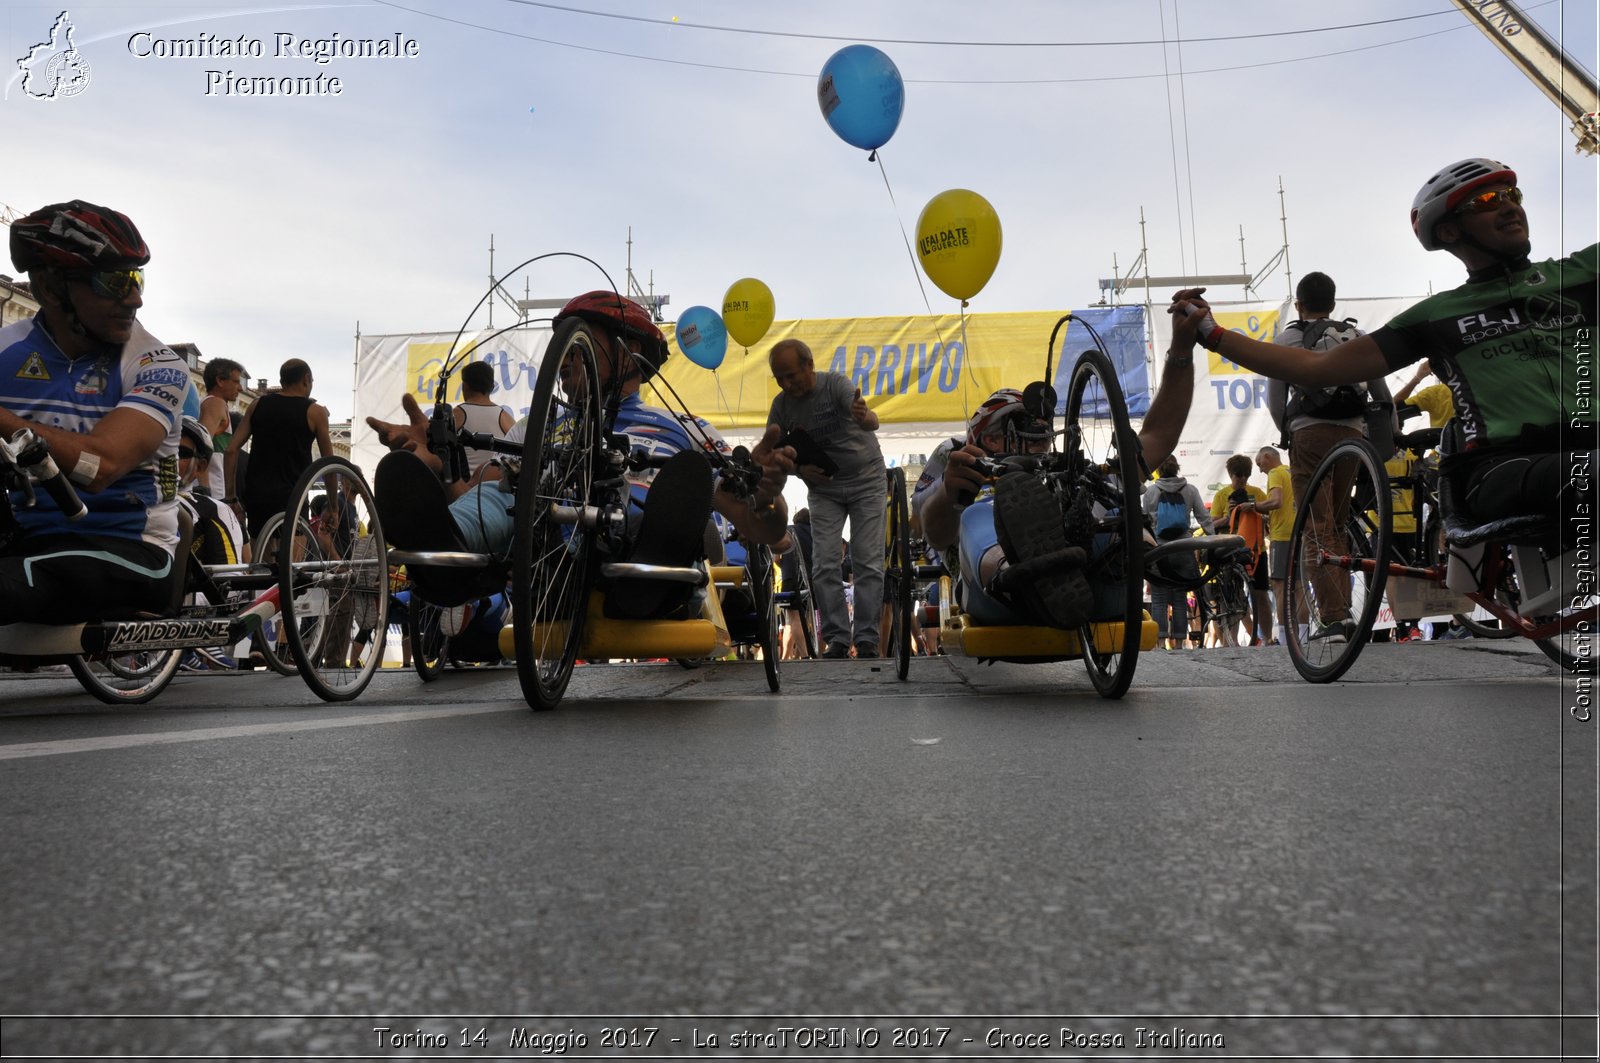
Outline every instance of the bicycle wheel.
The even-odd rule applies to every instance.
[[[897,677],[902,680],[907,679],[911,654],[911,614],[913,590],[913,570],[910,549],[910,528],[904,468],[896,467],[888,470],[888,554],[884,576],[885,602],[890,612],[890,650],[895,658]]]
[[[790,591],[789,604],[788,608],[794,611],[799,625],[806,659],[815,659],[819,656],[817,636],[817,623],[810,585],[810,576],[802,554],[796,569],[797,575],[796,584]]]
[[[747,553],[746,568],[757,623],[759,627],[759,642],[769,689],[776,694],[780,689],[780,669],[781,647],[779,627],[779,610],[776,603],[773,582],[774,560],[769,546],[762,545],[751,548]]]
[[[1088,498],[1093,521],[1094,547],[1087,575],[1096,595],[1094,616],[1079,631],[1085,665],[1095,689],[1105,698],[1120,698],[1129,688],[1137,665],[1143,622],[1143,525],[1141,501],[1140,445],[1131,427],[1122,390],[1111,361],[1097,349],[1083,351],[1074,366],[1067,396],[1065,449],[1076,470],[1076,482],[1065,484],[1069,499],[1080,493]],[[1113,650],[1101,651],[1096,632],[1117,647]]]
[[[252,639],[252,650],[260,653],[270,669],[285,677],[297,675],[298,671],[288,645],[281,612],[275,612],[263,622],[261,630]],[[269,518],[252,546],[252,564],[275,565],[281,539],[284,517],[281,512]]]
[[[423,682],[431,682],[441,674],[448,657],[447,650],[448,638],[440,626],[442,608],[422,601],[413,591],[406,617],[406,632],[410,642],[413,667]]]
[[[529,410],[515,509],[512,609],[516,664],[523,695],[534,711],[554,709],[568,685],[581,642],[594,569],[595,524],[579,512],[592,502],[592,488],[605,445],[600,410],[594,336],[585,322],[571,317],[558,326],[545,353]]]
[[[281,602],[285,613],[285,634],[303,680],[318,697],[331,702],[353,700],[367,687],[381,662],[387,631],[388,604],[386,550],[372,494],[360,471],[342,457],[322,457],[305,470],[290,497],[284,523],[293,531],[284,537],[276,561]],[[374,643],[364,661],[353,666],[348,660],[354,634],[364,621],[371,621]]]
[[[1368,640],[1382,601],[1391,549],[1391,497],[1387,474],[1373,447],[1364,438],[1343,440],[1331,449],[1309,479],[1303,499],[1297,497],[1283,612],[1284,640],[1297,671],[1309,682],[1325,683],[1337,679],[1351,666]]]
[[[182,657],[182,650],[170,649],[98,656],[76,656],[66,659],[69,669],[86,691],[102,702],[114,705],[141,704],[152,700],[163,690],[177,673]]]

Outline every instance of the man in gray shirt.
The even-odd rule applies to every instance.
[[[853,641],[857,658],[877,658],[885,558],[886,468],[876,436],[879,421],[846,376],[816,372],[810,347],[796,338],[779,341],[769,352],[769,366],[781,390],[771,407],[767,423],[780,425],[788,436],[801,429],[837,467],[831,474],[802,454],[798,471],[807,486],[813,533],[813,588],[821,616],[821,631],[828,658],[848,658]],[[843,525],[849,519],[855,607],[854,638],[845,598],[842,567]]]

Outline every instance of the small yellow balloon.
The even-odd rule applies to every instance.
[[[734,282],[725,295],[722,308],[722,317],[729,336],[741,346],[752,347],[768,333],[775,315],[774,297],[769,287],[759,279],[747,277]]]
[[[1002,244],[1000,219],[991,204],[979,194],[965,189],[951,189],[935,196],[924,208],[917,222],[917,254],[924,273],[946,294],[964,301],[978,294],[990,279],[999,260]]]

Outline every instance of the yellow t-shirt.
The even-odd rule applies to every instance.
[[[1278,508],[1269,512],[1269,539],[1276,542],[1288,542],[1292,537],[1292,531],[1295,517],[1294,496],[1289,465],[1280,464],[1267,473],[1267,495],[1271,493],[1273,487],[1279,488],[1282,505]]]
[[[1440,428],[1454,417],[1453,398],[1449,388],[1443,384],[1436,384],[1416,391],[1406,400],[1407,404],[1415,406],[1428,414],[1431,428]]]
[[[1413,488],[1395,485],[1391,487],[1392,508],[1391,513],[1391,527],[1395,533],[1413,534],[1416,529]],[[1385,471],[1392,479],[1409,475],[1413,462],[1406,453],[1402,451],[1385,463]],[[1376,520],[1376,512],[1368,510],[1369,514]]]
[[[1229,500],[1234,490],[1231,481],[1217,492],[1214,498],[1210,512],[1213,522],[1219,517],[1225,518],[1229,507]],[[1261,488],[1252,484],[1247,484],[1245,489],[1253,500],[1258,501],[1263,500],[1266,496],[1266,492]],[[1213,524],[1217,534],[1228,534],[1228,526],[1225,520],[1221,525]]]

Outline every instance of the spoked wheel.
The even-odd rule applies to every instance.
[[[895,659],[898,679],[905,680],[908,676],[911,653],[911,617],[914,575],[910,544],[910,527],[904,467],[888,469],[888,555],[884,573],[885,602],[890,612],[890,651]]]
[[[770,691],[775,693],[780,690],[780,664],[781,652],[779,608],[776,603],[773,576],[774,560],[769,546],[761,545],[748,549],[746,563],[746,577],[752,598],[765,671]]]
[[[816,659],[820,656],[815,605],[811,588],[811,577],[802,558],[799,570],[799,581],[792,601],[798,614],[806,655],[810,659]]]
[[[360,471],[343,458],[327,457],[314,462],[300,477],[285,515],[285,526],[293,531],[284,535],[275,562],[285,620],[285,633],[301,675],[312,691],[325,701],[353,700],[365,689],[382,661],[389,602],[385,545],[371,491]],[[363,662],[352,665],[348,660],[355,630],[371,621],[374,644]]]
[[[1077,453],[1078,483],[1066,485],[1070,495],[1087,490],[1094,520],[1094,549],[1088,572],[1091,585],[1098,591],[1093,621],[1079,628],[1084,660],[1093,686],[1105,698],[1120,698],[1129,688],[1136,668],[1143,624],[1143,531],[1139,445],[1128,418],[1125,400],[1113,365],[1101,351],[1085,350],[1074,365],[1066,405],[1066,449]],[[1114,644],[1117,648],[1103,651],[1097,646],[1096,629]]]
[[[268,667],[282,676],[292,676],[299,673],[289,646],[281,613],[275,613],[263,622],[261,630],[252,638],[252,649],[261,654]],[[276,566],[282,535],[284,514],[278,513],[269,518],[252,546],[252,563]]]
[[[85,690],[102,702],[113,705],[142,704],[155,698],[174,677],[180,665],[183,650],[169,649],[116,655],[78,656],[66,659],[69,669]]]
[[[1308,681],[1321,683],[1336,680],[1351,666],[1368,640],[1381,605],[1391,547],[1391,496],[1386,472],[1373,447],[1364,439],[1346,439],[1333,447],[1311,476],[1303,498],[1296,498],[1296,518],[1292,534],[1283,614],[1284,638],[1297,671]]]
[[[439,677],[448,659],[447,650],[448,639],[440,624],[443,609],[425,602],[413,591],[406,617],[406,632],[410,642],[413,667],[423,682],[429,682]]]
[[[594,572],[593,545],[597,532],[591,515],[583,512],[591,499],[597,466],[604,449],[594,335],[581,319],[569,318],[557,327],[543,359],[528,416],[515,508],[512,611],[517,671],[525,698],[535,711],[553,709],[562,698],[577,659]]]

